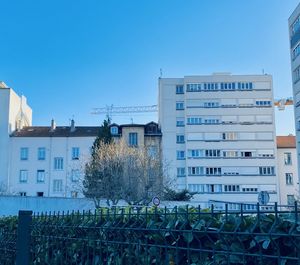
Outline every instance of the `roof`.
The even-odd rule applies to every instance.
[[[296,141],[295,136],[291,135],[287,136],[277,136],[277,148],[296,148]]]
[[[19,131],[16,131],[11,134],[11,137],[96,137],[98,134],[100,126],[77,126],[75,127],[75,131],[71,132],[71,127],[69,126],[57,126],[55,130],[51,131],[51,127],[47,126],[32,126],[28,127],[25,127]]]

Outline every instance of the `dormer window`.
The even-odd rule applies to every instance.
[[[118,127],[116,126],[112,126],[110,129],[111,134],[114,135],[118,134]]]

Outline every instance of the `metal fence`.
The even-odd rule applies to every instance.
[[[244,211],[242,206],[240,211],[229,212],[227,205],[224,211],[216,211],[213,207],[209,210],[192,207],[156,208],[123,207],[113,208],[102,208],[94,212],[72,212],[33,214],[28,211],[19,212],[17,231],[13,234],[14,226],[0,230],[0,264],[15,264],[15,259],[17,265],[38,264],[80,264],[84,265],[109,264],[159,264],[163,265],[188,264],[192,265],[203,264],[278,264],[283,265],[300,264],[300,216],[298,206],[295,202],[295,206],[288,210],[282,210],[275,204],[274,211],[262,211],[258,204],[256,211]]]

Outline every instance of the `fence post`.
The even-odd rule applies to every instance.
[[[30,257],[30,235],[31,229],[32,215],[32,211],[19,211],[18,220],[17,241],[17,246],[16,244],[17,249],[16,254],[16,265],[29,265]]]

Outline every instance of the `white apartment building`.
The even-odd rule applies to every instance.
[[[26,98],[23,96],[18,96],[13,89],[8,87],[4,82],[0,82],[0,178],[1,192],[6,190],[8,184],[9,162],[10,139],[9,135],[15,130],[24,126],[30,126],[32,123],[32,109],[28,106]]]
[[[84,166],[90,156],[91,148],[96,137],[98,135],[99,127],[76,127],[73,120],[71,126],[56,126],[53,120],[50,126],[34,126],[26,127],[11,134],[11,150],[9,180],[9,192],[16,195],[27,196],[67,197],[82,197],[82,187],[81,181],[83,177]]]
[[[233,75],[225,73],[206,76],[186,76],[182,78],[159,78],[159,123],[163,134],[162,143],[163,157],[171,167],[170,175],[174,177],[178,189],[186,188],[197,193],[195,199],[203,202],[207,201],[216,205],[220,202],[234,202],[228,206],[232,208],[238,206],[233,203],[247,203],[246,208],[252,209],[258,201],[258,192],[267,191],[270,196],[270,203],[278,202],[278,185],[276,175],[276,144],[273,100],[272,77],[268,75]]]
[[[298,168],[298,172],[300,172],[300,114],[300,55],[300,3],[296,8],[289,18],[288,22],[289,26],[290,48],[291,65],[292,77],[293,87],[294,109],[295,120],[296,136],[296,145],[298,152],[297,151]]]
[[[299,184],[298,173],[297,160],[296,141],[295,136],[291,135],[287,136],[277,136],[277,158],[278,168],[277,166],[279,182],[280,199],[279,204],[282,205],[293,205],[295,200],[299,198]]]
[[[75,122],[72,119],[71,126],[56,126],[54,121],[51,122],[51,126],[35,126],[25,127],[12,133],[10,139],[10,144],[11,154],[10,158],[9,187],[9,192],[16,195],[27,196],[66,197],[83,197],[82,190],[82,181],[84,177],[84,170],[86,162],[89,160],[93,143],[99,132],[99,126],[90,127],[84,126],[75,126]],[[124,137],[129,145],[137,147],[142,146],[147,146],[154,155],[159,154],[160,148],[161,134],[157,123],[151,122],[146,124],[111,125],[111,132],[113,137],[118,139]]]

